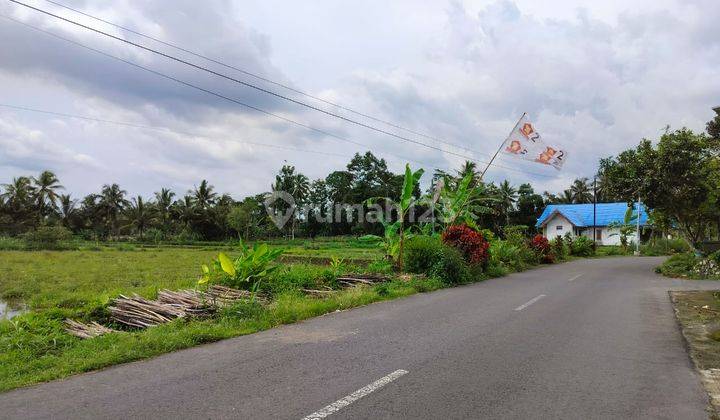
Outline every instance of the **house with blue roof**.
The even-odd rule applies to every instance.
[[[620,245],[620,239],[617,228],[609,227],[614,223],[623,223],[625,214],[628,208],[628,204],[624,202],[616,203],[597,203],[593,212],[593,204],[553,204],[547,206],[537,221],[536,226],[546,238],[551,239],[568,234],[572,237],[584,236],[593,239],[593,225],[597,234],[595,239],[598,245]],[[648,226],[648,216],[645,206],[641,203],[632,204],[636,215],[639,209],[641,227]],[[630,241],[637,241],[637,231],[634,235],[627,239]]]

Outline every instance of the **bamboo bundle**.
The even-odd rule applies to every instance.
[[[312,289],[301,289],[303,292],[311,296],[316,297],[326,297],[332,294],[338,292],[328,287],[324,287],[326,288],[322,290]]]
[[[360,284],[371,285],[384,282],[389,280],[389,278],[385,276],[372,274],[359,274],[357,275],[345,276],[337,278],[338,283],[351,287]]]
[[[70,334],[83,339],[87,339],[99,336],[108,333],[115,332],[111,329],[103,326],[94,321],[89,324],[82,323],[67,318],[64,322],[66,331]]]
[[[169,322],[175,319],[186,315],[185,311],[179,307],[154,301],[150,301],[136,295],[131,298],[122,295],[114,300],[114,306],[109,307],[112,321],[135,327],[144,328]]]
[[[253,294],[249,291],[236,289],[219,285],[212,285],[205,294],[207,300],[220,307],[229,305],[244,299],[250,299]],[[265,298],[261,296],[256,296],[256,299],[261,302],[266,302]]]
[[[183,311],[188,315],[199,316],[205,316],[210,314],[216,310],[215,306],[211,305],[202,293],[195,290],[184,290],[178,291],[162,290],[158,292],[158,302],[163,304],[170,305]]]

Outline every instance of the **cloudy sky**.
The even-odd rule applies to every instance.
[[[702,130],[720,101],[720,11],[717,0],[551,1],[313,1],[265,0],[251,1],[135,0],[101,1],[57,0],[85,12],[361,112],[429,136],[419,136],[302,96],[67,10],[43,0],[22,0],[32,5],[298,99],[435,147],[424,147],[358,127],[141,50],[2,0],[0,13],[0,183],[47,169],[55,171],[69,191],[77,196],[96,191],[105,183],[117,182],[132,194],[148,195],[164,186],[183,193],[204,178],[236,198],[268,190],[273,176],[285,162],[314,179],[343,168],[353,153],[370,149],[398,172],[406,162],[427,168],[458,168],[465,154],[486,162],[523,112],[527,112],[546,141],[566,147],[570,158],[562,172],[503,156],[488,173],[489,180],[532,181],[537,190],[560,190],[576,177],[593,175],[598,159],[634,146],[641,138],[657,139],[666,125]],[[178,83],[49,35],[47,32],[218,93],[270,113],[265,114]],[[7,106],[47,110],[56,115],[16,109]],[[84,116],[92,119],[68,118],[57,113]]]

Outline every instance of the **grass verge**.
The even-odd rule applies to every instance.
[[[669,293],[684,337],[688,345],[691,358],[700,374],[702,382],[709,395],[713,411],[713,418],[720,418],[720,291],[674,291]]]
[[[338,310],[342,310],[422,292],[432,291],[443,287],[442,282],[432,279],[417,278],[407,281],[396,280],[372,287],[363,286],[341,291],[332,296],[322,299],[311,298],[295,292],[283,292],[267,307],[248,304],[239,304],[225,309],[215,318],[203,320],[181,320],[140,331],[114,333],[88,340],[79,340],[62,332],[62,316],[56,316],[54,311],[28,314],[15,321],[0,323],[0,391],[65,377],[74,374],[98,369],[112,365],[138,360],[205,343],[248,334],[299,321]]]

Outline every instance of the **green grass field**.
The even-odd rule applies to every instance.
[[[194,287],[201,273],[200,265],[211,261],[221,251],[233,255],[232,245],[190,247],[182,246],[147,247],[136,244],[105,245],[97,250],[71,251],[0,251],[0,300],[26,304],[30,311],[11,320],[0,320],[0,391],[58,378],[119,363],[136,360],[203,343],[255,332],[329,312],[414,293],[439,288],[442,284],[434,280],[395,281],[380,287],[363,287],[342,291],[327,299],[308,298],[297,291],[301,288],[314,288],[341,272],[356,272],[369,270],[363,265],[354,265],[356,260],[376,259],[382,255],[376,247],[358,246],[354,241],[338,240],[291,242],[285,248],[293,263],[280,262],[281,267],[262,285],[262,289],[274,298],[269,306],[241,304],[210,319],[200,320],[181,320],[145,330],[126,331],[88,340],[81,340],[66,333],[61,322],[67,318],[107,322],[107,306],[111,299],[121,294],[130,295],[134,293],[153,299],[158,290],[165,288],[174,290]],[[345,261],[339,269],[324,265],[298,262],[306,257],[321,258],[340,257]]]

